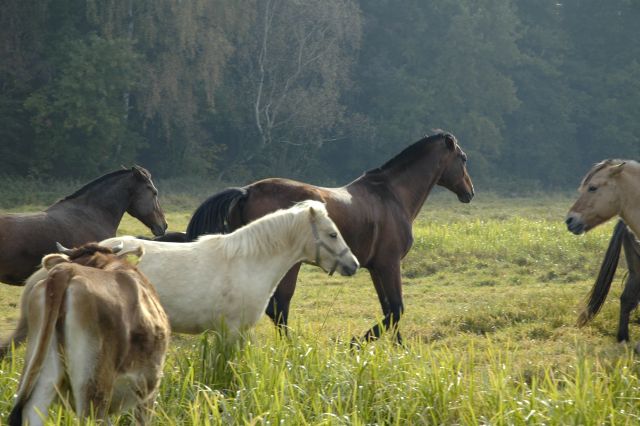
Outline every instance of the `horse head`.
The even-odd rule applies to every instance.
[[[475,194],[473,184],[466,168],[467,157],[458,144],[456,139],[451,133],[442,133],[441,135],[444,141],[446,148],[450,153],[450,159],[446,162],[445,167],[437,183],[437,184],[446,188],[455,193],[460,201],[464,203],[469,203],[473,198]]]
[[[127,213],[144,223],[152,232],[156,236],[164,235],[167,228],[167,223],[162,209],[158,200],[158,191],[152,181],[150,173],[145,169],[139,166],[132,167],[134,183],[132,187],[130,204],[127,209]]]
[[[606,160],[593,166],[582,181],[578,190],[580,196],[569,210],[565,222],[569,231],[577,235],[584,233],[605,222],[620,213],[622,206],[619,187],[619,180],[625,169],[626,162],[618,160]]]
[[[360,264],[344,240],[339,230],[333,221],[329,216],[325,205],[318,201],[308,200],[298,204],[300,208],[305,209],[308,213],[309,220],[311,227],[312,240],[308,243],[305,249],[305,253],[308,260],[313,262],[331,275],[337,270],[341,275],[348,276],[354,275]]]

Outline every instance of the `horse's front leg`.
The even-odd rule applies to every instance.
[[[384,329],[393,331],[398,344],[402,344],[402,338],[398,328],[399,321],[404,310],[402,295],[402,286],[400,268],[400,261],[381,267],[374,267],[370,268],[370,273],[383,311],[384,317],[380,324],[376,324],[366,332],[363,338],[366,342],[378,339],[381,334],[381,324]]]
[[[294,294],[298,275],[301,266],[300,262],[291,268],[285,275],[278,285],[267,306],[266,313],[273,321],[276,326],[281,333],[287,334],[288,316],[289,312],[290,302]]]
[[[617,336],[618,342],[629,341],[629,326],[628,328],[630,313],[637,306],[640,298],[640,276],[632,274],[630,274],[626,281],[624,290],[620,298],[620,315]]]

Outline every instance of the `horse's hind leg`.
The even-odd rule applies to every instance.
[[[301,266],[300,262],[291,268],[285,275],[278,285],[274,294],[271,298],[267,306],[266,313],[273,321],[281,333],[287,334],[288,317],[290,302],[295,291],[297,278]]]

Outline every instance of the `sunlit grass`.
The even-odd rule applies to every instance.
[[[611,223],[580,238],[568,233],[561,222],[572,199],[563,196],[529,199],[480,197],[469,205],[458,204],[447,194],[439,194],[426,205],[414,228],[414,247],[403,263],[405,314],[400,325],[407,346],[398,348],[388,336],[355,352],[348,344],[352,336],[359,335],[380,319],[380,306],[365,269],[352,278],[330,277],[313,267],[304,267],[292,305],[290,338],[280,339],[268,319],[263,318],[241,347],[222,346],[217,335],[174,336],[155,410],[156,424],[532,424],[637,424],[640,414],[640,365],[630,349],[615,342],[622,268],[615,281],[608,301],[594,322],[581,330],[574,326],[578,307],[591,286],[611,233]],[[0,417],[8,415],[22,365],[23,350],[0,364]],[[17,289],[4,286],[0,288],[0,330],[4,335],[16,318]],[[183,230],[192,209],[168,207],[168,221],[172,230]],[[121,234],[150,235],[141,224],[127,216],[120,229]],[[52,411],[52,424],[73,424],[75,417],[58,407]],[[132,418],[125,414],[112,420],[127,425]],[[638,337],[638,330],[632,325],[631,338]]]

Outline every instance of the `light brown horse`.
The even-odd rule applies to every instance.
[[[192,240],[201,234],[230,232],[268,213],[306,199],[315,199],[326,203],[328,212],[362,266],[369,270],[383,311],[382,326],[397,331],[397,325],[403,312],[402,286],[400,263],[412,245],[412,224],[433,187],[439,184],[455,193],[461,202],[469,203],[474,195],[474,189],[466,168],[467,157],[458,144],[455,137],[448,133],[439,133],[416,142],[380,167],[369,171],[348,185],[338,188],[325,188],[285,179],[265,179],[240,188],[229,188],[209,198],[196,210],[187,228],[187,237]],[[290,302],[294,292],[300,264],[296,264],[287,274],[280,283],[267,309],[267,313],[279,327],[287,325]],[[381,331],[379,325],[375,325],[364,336],[365,340],[378,339]],[[401,342],[399,331],[395,337]]]
[[[568,230],[577,235],[586,232],[616,216],[620,216],[636,235],[640,235],[640,165],[637,161],[625,160],[606,160],[595,165],[587,174],[582,181],[579,190],[580,196],[570,209],[566,219]]]
[[[571,208],[566,219],[567,228],[575,234],[582,234],[607,221],[617,215],[625,221],[619,221],[614,230],[598,276],[590,293],[587,302],[578,319],[578,326],[584,326],[599,312],[607,296],[618,265],[621,249],[624,248],[626,261],[629,272],[623,292],[620,298],[621,305],[617,337],[617,341],[629,341],[628,323],[630,314],[640,300],[640,245],[634,235],[640,235],[640,164],[630,160],[606,160],[593,166],[583,179],[579,188],[580,196]],[[630,232],[625,223],[634,232]]]
[[[158,192],[151,179],[150,173],[142,167],[135,166],[130,169],[114,171],[92,181],[70,195],[52,205],[42,212],[0,215],[0,282],[15,285],[22,285],[24,280],[37,269],[44,254],[56,251],[56,241],[72,248],[88,242],[98,241],[114,236],[125,211],[150,228],[154,235],[163,235],[167,227],[166,221],[157,197]]]

